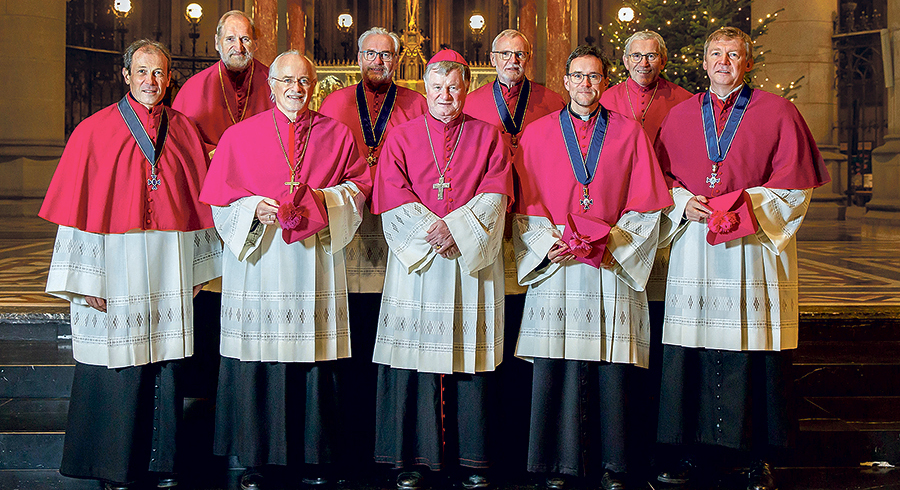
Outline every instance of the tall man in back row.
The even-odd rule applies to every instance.
[[[562,109],[566,105],[559,94],[526,78],[526,70],[532,55],[532,46],[528,39],[517,30],[508,29],[499,33],[492,42],[490,60],[497,73],[496,80],[472,91],[468,96],[463,112],[498,127],[511,159],[516,152],[525,127],[539,118]],[[507,215],[503,246],[505,269],[506,307],[504,361],[498,372],[500,379],[502,412],[506,414],[500,421],[498,439],[502,445],[500,463],[517,472],[525,464],[527,441],[529,393],[532,371],[531,364],[515,357],[515,346],[527,289],[519,285],[516,278],[515,255],[511,240],[511,215]]]
[[[599,101],[606,108],[638,122],[652,142],[656,140],[662,122],[672,107],[690,98],[692,94],[660,76],[667,62],[667,49],[664,39],[655,32],[646,30],[634,33],[626,40],[622,60],[628,72],[628,79],[606,90]],[[639,376],[646,400],[639,408],[644,414],[646,431],[640,435],[646,447],[652,447],[655,440],[662,353],[662,330],[666,279],[669,257],[669,247],[663,247],[657,251],[646,287],[650,318],[650,368]],[[648,460],[655,456],[653,451],[646,451]],[[664,220],[661,225],[669,223]]]
[[[385,241],[380,218],[370,213],[367,206],[363,213],[363,221],[350,244],[345,247],[348,299],[354,310],[350,318],[353,356],[345,365],[353,374],[346,379],[353,387],[345,391],[348,397],[344,406],[353,411],[346,419],[356,444],[351,446],[351,463],[371,462],[374,445],[375,399],[376,368],[372,360],[377,322],[389,251]],[[380,27],[373,27],[359,37],[358,63],[360,67],[362,80],[357,84],[336,91],[328,95],[320,108],[320,112],[345,124],[350,128],[361,156],[367,163],[370,173],[374,179],[377,161],[387,134],[395,127],[425,113],[427,109],[425,98],[417,92],[397,85],[393,80],[400,47],[400,37]]]
[[[678,454],[705,446],[714,455],[729,454],[723,448],[739,450],[751,460],[747,490],[776,489],[767,460],[789,444],[791,433],[791,351],[798,346],[798,271],[795,236],[808,208],[813,189],[830,181],[823,160],[803,118],[790,101],[744,84],[746,75],[753,65],[750,37],[738,29],[727,26],[712,33],[705,42],[703,66],[710,79],[710,89],[673,108],[663,124],[656,147],[662,169],[672,187],[675,208],[668,214],[671,224],[669,237],[673,237],[667,287],[658,439],[663,443],[680,445]],[[659,479],[684,481],[690,475],[676,468],[661,473]]]

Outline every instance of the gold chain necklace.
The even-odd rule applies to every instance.
[[[465,115],[462,115],[463,119],[460,125],[460,129],[458,137],[453,149],[450,154],[442,170],[437,162],[436,154],[433,145],[432,139],[430,135],[430,130],[428,126],[428,118],[431,115],[425,114],[425,121],[426,133],[429,143],[436,167],[439,173],[439,179],[437,183],[433,184],[432,188],[438,191],[438,200],[443,200],[444,190],[450,188],[450,184],[444,182],[444,175],[458,147],[464,127],[465,119]]]
[[[273,121],[278,139],[287,164],[290,170],[290,181],[283,183],[289,187],[289,192],[293,194],[295,185],[300,187],[301,183],[295,180],[296,173],[299,169],[309,144],[312,124],[310,120],[310,127],[307,131],[307,137],[298,160],[296,166],[292,165],[285,148],[280,133],[275,116],[276,109],[273,109]]]
[[[222,67],[221,63],[218,67],[218,71],[220,82],[222,92],[228,114],[231,119],[233,124],[237,124],[230,107],[225,89],[223,76],[222,73]],[[245,104],[240,116],[239,121],[243,120],[249,105],[249,99],[252,88],[252,79],[254,67],[252,60],[250,69],[247,96],[247,101]],[[237,90],[235,90],[236,98],[237,100]]]
[[[641,117],[639,122],[643,128],[644,125],[644,121],[647,113],[654,100],[655,95],[657,91],[660,82],[658,79],[654,88],[650,101],[647,106],[642,113]],[[636,114],[634,110],[630,96],[630,91],[626,82],[626,95],[634,120],[638,121]]]

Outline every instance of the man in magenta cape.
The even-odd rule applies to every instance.
[[[373,27],[359,37],[358,62],[363,80],[359,83],[336,91],[326,97],[320,109],[321,113],[344,123],[350,128],[361,156],[365,159],[374,179],[377,161],[387,134],[395,127],[420,116],[428,110],[423,96],[417,92],[394,84],[393,78],[400,51],[400,38],[382,27]],[[389,250],[385,241],[380,218],[365,209],[363,216],[363,222],[346,250],[349,302],[352,306],[351,327],[354,356],[349,364],[355,388],[346,392],[353,398],[344,405],[354,413],[345,419],[355,427],[353,432],[359,462],[371,463],[374,440],[374,416],[376,368],[372,361],[378,314],[384,282],[384,276]]]
[[[504,216],[512,191],[512,176],[507,154],[496,128],[463,113],[470,75],[467,63],[456,51],[442,50],[429,61],[424,76],[429,112],[395,128],[388,136],[379,160],[372,212],[382,214],[385,236],[390,249],[373,360],[378,364],[375,460],[405,471],[397,476],[398,489],[421,488],[423,475],[411,467],[421,464],[433,471],[460,471],[465,489],[482,489],[490,485],[484,471],[492,462],[491,436],[494,424],[494,370],[501,360],[503,344],[503,267],[500,249]]]
[[[657,32],[645,30],[635,33],[626,40],[622,60],[628,72],[628,77],[624,83],[620,83],[606,90],[601,97],[601,104],[606,108],[639,122],[652,142],[656,140],[662,122],[672,107],[692,96],[688,91],[664,79],[660,75],[667,62],[667,50],[665,42]],[[655,423],[657,415],[662,349],[661,343],[667,269],[670,250],[666,247],[659,250],[646,287],[651,325],[651,360],[649,370],[646,374],[646,391],[647,403],[641,408],[646,410],[647,428],[645,441],[649,448],[655,439]],[[648,459],[653,457],[652,452],[647,452]]]
[[[256,29],[252,20],[240,10],[232,10],[222,16],[217,26],[215,38],[215,47],[221,59],[212,66],[191,77],[178,92],[172,106],[192,119],[198,127],[208,151],[214,151],[225,129],[258,113],[273,107],[267,86],[268,68],[253,57],[256,50]]]
[[[514,162],[519,183],[513,229],[520,284],[529,286],[515,355],[535,361],[527,470],[545,474],[549,489],[565,488],[567,477],[589,477],[603,489],[624,489],[625,474],[634,469],[635,434],[639,424],[634,382],[648,365],[649,321],[644,287],[656,249],[659,211],[672,203],[648,137],[634,120],[603,108],[599,100],[606,87],[609,64],[597,47],[580,45],[568,58],[564,83],[572,99],[568,107],[529,124]]]
[[[490,60],[497,73],[497,79],[472,91],[467,97],[464,113],[496,126],[512,156],[515,152],[523,130],[532,122],[552,112],[558,112],[566,105],[560,95],[544,86],[527,79],[525,73],[532,56],[532,46],[528,39],[517,30],[508,29],[499,33],[492,42]],[[504,249],[506,300],[505,353],[507,357],[497,374],[501,377],[503,411],[509,415],[501,419],[501,463],[517,472],[525,462],[527,443],[528,410],[531,373],[531,364],[515,358],[515,344],[523,310],[526,289],[517,283],[515,260],[510,234],[511,215],[507,215]]]
[[[341,360],[350,357],[348,310],[343,250],[359,226],[363,204],[371,190],[371,177],[346,125],[308,109],[317,80],[313,63],[296,50],[280,54],[271,65],[269,85],[277,106],[226,130],[215,153],[200,199],[212,205],[216,226],[227,248],[223,258],[221,358],[216,406],[215,455],[235,455],[247,469],[240,481],[244,489],[263,486],[261,469],[268,465],[289,466],[298,470],[308,484],[324,484],[331,465],[338,462],[351,440],[342,433],[340,413]]]
[[[160,104],[170,79],[170,56],[164,45],[140,39],[125,50],[123,76],[131,91],[117,104],[100,110],[77,126],[67,144],[38,215],[60,225],[46,292],[71,301],[73,355],[76,361],[60,474],[108,482],[106,488],[123,489],[155,472],[160,485],[175,485],[176,449],[182,400],[176,374],[184,358],[193,354],[192,298],[203,283],[220,275],[221,246],[215,234],[210,209],[197,200],[207,167],[207,157],[197,129],[187,117]]]
[[[662,169],[671,183],[675,206],[669,213],[671,246],[663,337],[663,358],[658,439],[663,443],[680,445],[671,449],[680,457],[696,449],[696,442],[720,452],[722,447],[738,450],[750,465],[748,490],[775,489],[768,461],[790,442],[793,422],[790,408],[791,352],[797,345],[798,336],[796,232],[804,217],[814,188],[830,181],[821,156],[801,115],[790,101],[744,84],[745,75],[754,66],[750,37],[738,29],[726,27],[713,32],[706,41],[703,66],[710,78],[710,89],[674,107],[664,121],[656,146]],[[719,217],[732,212],[715,206],[713,198],[735,192],[745,194],[759,229],[749,226],[746,232],[716,246],[710,236]],[[675,483],[688,480],[687,465],[672,464],[658,479]]]

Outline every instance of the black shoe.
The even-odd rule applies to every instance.
[[[317,488],[321,488],[329,483],[328,479],[321,477],[304,477],[300,480],[303,485]]]
[[[626,490],[626,485],[624,481],[624,474],[606,471],[603,476],[600,483],[602,490]]]
[[[104,490],[129,490],[130,488],[128,484],[120,483],[111,483],[107,482],[104,486]]]
[[[547,490],[566,490],[568,487],[568,481],[564,476],[560,475],[556,475],[552,476],[548,476],[545,481],[545,486]]]
[[[163,474],[159,476],[157,484],[157,488],[162,489],[174,488],[178,486],[178,481],[174,474]]]
[[[681,485],[688,483],[692,476],[695,466],[690,459],[683,459],[674,467],[661,471],[657,477],[658,482],[670,484]]]
[[[777,490],[777,488],[769,465],[763,461],[757,461],[750,466],[747,490]]]
[[[263,486],[263,475],[258,470],[249,468],[241,475],[240,484],[241,490],[260,490]]]
[[[402,472],[398,475],[396,483],[398,490],[418,490],[423,488],[424,478],[422,474],[416,471],[409,472]]]
[[[462,487],[466,490],[483,490],[489,488],[491,484],[489,480],[485,475],[481,474],[472,474],[466,478],[462,479]]]

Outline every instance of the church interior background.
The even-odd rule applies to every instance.
[[[566,56],[578,44],[599,44],[612,58],[621,58],[622,47],[611,43],[620,9],[647,1],[705,5],[709,0],[123,0],[0,0],[0,46],[5,54],[0,77],[0,218],[0,391],[0,488],[94,488],[29,485],[20,482],[59,482],[58,468],[72,363],[66,328],[68,306],[42,293],[56,228],[35,217],[68,135],[82,119],[120,98],[125,89],[120,75],[122,48],[139,37],[160,40],[173,50],[174,92],[189,77],[218,60],[213,41],[217,19],[232,8],[251,12],[259,30],[258,58],[268,64],[281,50],[300,49],[316,61],[320,86],[314,106],[331,90],[359,81],[355,39],[370,26],[384,26],[404,37],[404,59],[397,72],[402,84],[419,89],[423,62],[442,46],[460,51],[473,65],[473,88],[494,79],[488,57],[492,38],[510,26],[524,32],[534,46],[528,77],[563,94],[562,78]],[[786,488],[900,488],[900,474],[870,469],[873,462],[900,466],[900,278],[900,90],[900,0],[753,0],[746,21],[750,26],[777,12],[777,18],[756,42],[766,56],[755,83],[776,93],[799,79],[790,96],[806,120],[828,164],[833,183],[818,189],[799,236],[801,343],[794,360],[797,369],[798,447],[782,480]],[[202,8],[202,17],[191,19],[185,12],[194,2]],[[627,27],[654,29],[637,19]]]

